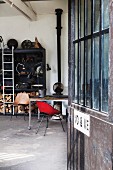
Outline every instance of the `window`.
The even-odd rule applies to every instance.
[[[100,0],[93,0],[93,30],[94,32],[98,32],[100,27]]]
[[[92,63],[92,94],[93,108],[98,110],[99,108],[99,91],[100,87],[99,80],[99,69],[100,65],[99,60],[100,62],[99,57],[99,36],[98,36],[94,38],[93,39],[93,48]]]
[[[102,66],[101,71],[101,88],[102,86],[101,91],[101,110],[107,112],[108,110],[108,57],[109,41],[109,35],[107,34],[103,35],[102,36],[102,48],[101,46],[102,50],[102,62],[101,60],[102,65],[101,68]]]
[[[92,109],[107,113],[108,111],[108,64],[109,42],[109,0],[75,0],[75,39],[73,42],[75,45],[75,103],[77,103],[86,107],[90,107]]]
[[[85,69],[86,67],[85,72],[85,106],[89,106],[90,108],[91,102],[91,90],[90,86],[91,82],[91,39],[89,39],[85,41]]]
[[[91,0],[87,0],[85,6],[86,7],[85,14],[85,35],[87,35],[91,34]]]

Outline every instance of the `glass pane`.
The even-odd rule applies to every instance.
[[[103,111],[108,112],[108,60],[109,44],[109,34],[106,34],[102,36],[102,68],[101,72],[102,76],[102,80],[101,83],[102,81],[101,96],[101,104],[102,102],[101,109]]]
[[[81,72],[80,79],[80,103],[83,104],[84,94],[85,93],[84,90],[84,43],[82,40],[81,45],[80,55],[81,53],[80,58],[81,56],[80,62],[81,60],[80,65],[80,74]]]
[[[85,44],[85,57],[86,61],[85,66],[86,67],[85,70],[85,104],[86,106],[90,106],[91,104],[91,40],[90,39],[86,41]]]
[[[91,0],[87,0],[85,6],[85,17],[86,15],[85,20],[85,34],[87,35],[91,34]]]
[[[94,3],[94,10],[93,8],[94,12],[93,10],[94,15],[93,28],[93,32],[95,32],[99,31],[100,15],[100,0],[95,0],[93,1]]]
[[[78,16],[79,14],[78,19],[79,19],[78,22],[79,20],[78,26],[79,24],[79,31],[78,29],[79,34],[79,38],[81,34],[81,15],[80,17],[81,13],[80,15],[81,7],[80,9],[81,3],[80,2],[82,1],[78,1],[78,8],[79,12]]]
[[[83,37],[84,35],[84,0],[81,0],[81,4],[79,5],[81,5],[80,12],[81,17],[80,22],[81,24],[80,25],[81,29],[79,30],[81,30],[80,37]]]
[[[78,39],[78,0],[75,0],[75,39]]]
[[[79,67],[78,70],[78,87],[79,85],[78,90],[79,88],[78,97],[79,103],[80,105],[81,93],[81,43],[79,43],[79,50],[78,63],[79,64],[78,67]]]
[[[78,99],[78,79],[77,75],[78,71],[78,44],[75,44],[75,103],[77,103]]]
[[[97,110],[99,109],[99,37],[95,38],[94,37],[93,46],[93,63],[92,78],[92,96],[93,104],[93,108]]]
[[[104,29],[109,27],[109,0],[102,0],[102,28]]]

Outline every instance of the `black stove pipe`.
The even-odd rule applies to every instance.
[[[57,28],[56,26],[57,32],[57,62],[58,76],[58,82],[61,82],[61,38],[60,40],[61,36],[61,28],[62,30],[61,23],[61,15],[63,11],[62,9],[55,9],[56,14],[57,18]]]

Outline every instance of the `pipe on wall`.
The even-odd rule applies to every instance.
[[[61,23],[61,17],[63,10],[58,8],[59,9],[55,9],[56,14],[57,18],[57,27],[56,25],[57,33],[57,63],[58,77],[58,82],[61,82],[61,28],[62,30]]]

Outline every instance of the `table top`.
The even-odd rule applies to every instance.
[[[32,101],[39,100],[56,100],[60,101],[64,100],[68,100],[68,95],[56,95],[58,96],[54,95],[47,95],[43,97],[36,96],[30,97],[30,101],[34,100]]]

